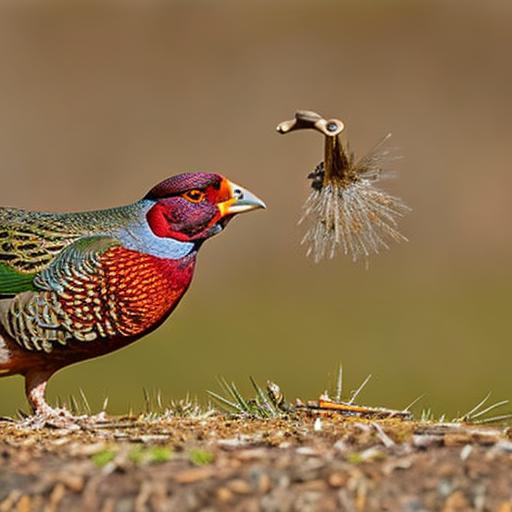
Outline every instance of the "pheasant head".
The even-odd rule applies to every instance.
[[[155,203],[146,214],[147,221],[153,233],[158,237],[171,238],[184,242],[201,242],[220,232],[236,214],[260,208],[265,208],[265,203],[247,190],[219,174],[213,173],[196,172],[177,175],[169,178],[152,188],[144,198]]]

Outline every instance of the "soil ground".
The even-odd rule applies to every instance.
[[[263,420],[234,419],[218,414],[203,418],[144,419],[131,417],[116,417],[76,430],[50,429],[32,430],[10,421],[0,422],[0,511],[100,511],[104,512],[153,511],[383,511],[487,511],[512,512],[512,442],[507,428],[457,424],[445,424],[388,419],[376,421],[343,417],[334,413],[315,414],[305,412],[289,418]]]

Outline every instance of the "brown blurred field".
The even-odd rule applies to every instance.
[[[110,396],[110,413],[142,408],[142,388],[161,389],[165,397],[180,398],[188,392],[203,398],[218,374],[245,384],[249,375],[278,382],[290,397],[317,395],[342,360],[350,389],[371,372],[374,376],[361,401],[399,407],[426,393],[422,406],[453,415],[468,408],[490,390],[495,398],[512,398],[510,367],[512,344],[510,320],[512,287],[511,170],[512,3],[502,0],[482,2],[373,0],[303,1],[32,2],[11,0],[0,3],[0,204],[25,208],[63,211],[101,208],[135,201],[164,176],[186,170],[218,170],[260,195],[269,205],[267,212],[243,216],[203,249],[193,287],[171,319],[155,333],[124,351],[62,371],[50,384],[50,398],[76,393],[81,386],[95,407]],[[296,223],[309,187],[303,177],[321,159],[321,138],[309,132],[282,138],[273,129],[300,107],[343,118],[352,147],[362,153],[389,131],[404,158],[397,163],[400,178],[385,186],[405,198],[415,211],[401,224],[410,241],[372,260],[369,270],[342,257],[317,265],[307,260],[299,243],[303,233]],[[0,380],[0,414],[10,414],[24,404],[21,378]]]

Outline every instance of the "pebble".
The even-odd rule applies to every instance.
[[[342,487],[346,484],[347,480],[347,478],[343,473],[335,472],[336,473],[331,473],[328,477],[327,481],[330,486],[334,488],[337,488]]]
[[[473,449],[472,445],[468,444],[466,444],[462,449],[460,453],[460,459],[463,461],[467,460],[471,453]]]
[[[267,450],[263,448],[256,448],[254,449],[247,449],[237,452],[236,457],[241,461],[250,461],[254,460],[263,459],[267,454]]]
[[[242,479],[234,479],[229,482],[228,482],[227,486],[229,490],[236,494],[248,494],[252,492],[252,489],[248,482]]]
[[[231,501],[232,497],[233,499],[233,494],[230,490],[225,487],[219,487],[216,492],[216,496],[218,500],[225,503]]]
[[[417,448],[427,448],[435,444],[441,444],[442,440],[442,437],[438,435],[421,434],[417,435],[412,435],[412,444]]]
[[[249,444],[251,441],[248,436],[242,436],[235,438],[219,439],[217,442],[220,447],[227,449],[232,449]]]
[[[467,512],[471,508],[464,494],[460,491],[456,491],[450,495],[447,499],[442,509],[442,512]]]
[[[510,441],[503,440],[496,443],[495,448],[498,451],[512,452],[512,442]]]
[[[320,492],[325,491],[326,487],[326,485],[325,481],[318,479],[314,479],[316,480],[312,480],[302,483],[300,486],[300,490],[303,491],[316,492]]]
[[[264,473],[262,473],[259,478],[258,481],[258,491],[263,494],[265,494],[271,489],[272,485],[271,480],[268,474]]]
[[[472,437],[469,433],[461,432],[451,432],[453,433],[448,433],[444,435],[443,441],[444,445],[448,447],[464,445],[472,442]]]
[[[30,497],[26,495],[25,495],[21,497],[16,506],[16,512],[31,512],[32,505]]]
[[[336,451],[343,452],[347,451],[347,445],[345,441],[341,439],[339,439],[334,443],[333,447]]]
[[[187,484],[195,482],[204,479],[209,478],[213,476],[215,472],[213,468],[209,467],[200,467],[182,471],[174,475],[174,480],[179,483],[183,484]]]
[[[84,484],[84,477],[79,475],[71,474],[59,474],[59,480],[70,490],[77,493],[82,491]]]
[[[314,449],[311,447],[305,446],[301,446],[303,447],[299,447],[296,449],[296,453],[301,455],[312,456],[318,455],[318,451]]]

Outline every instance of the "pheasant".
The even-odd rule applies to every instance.
[[[191,283],[198,251],[205,240],[219,233],[236,214],[265,207],[264,203],[253,194],[218,174],[198,172],[173,176],[155,186],[140,200],[132,204],[105,210],[71,213],[34,212],[11,208],[0,208],[0,376],[19,374],[25,376],[25,390],[28,401],[36,417],[51,417],[66,415],[65,411],[53,409],[45,400],[45,391],[48,380],[59,369],[77,362],[112,352],[133,342],[157,328],[174,310]]]

